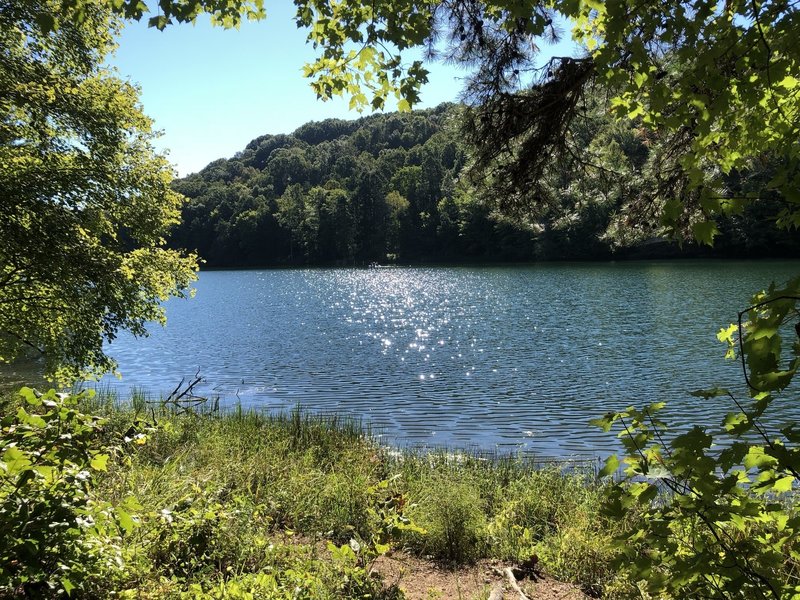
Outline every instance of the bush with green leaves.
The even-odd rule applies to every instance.
[[[127,510],[133,501],[125,498],[116,509],[94,495],[96,473],[105,470],[112,449],[99,444],[103,420],[81,413],[77,403],[87,395],[62,396],[51,390],[43,396],[28,388],[20,390],[22,401],[15,413],[3,417],[0,432],[0,584],[0,594],[37,598],[70,595],[75,591],[99,590],[121,573],[124,560],[121,534],[135,525]]]
[[[142,545],[147,548],[152,567],[167,575],[182,578],[190,578],[209,573],[226,573],[248,567],[252,559],[253,534],[269,527],[270,521],[263,508],[238,495],[232,495],[223,490],[215,490],[210,486],[202,487],[194,483],[178,501],[146,515],[151,527],[150,532],[143,536]]]
[[[190,581],[177,577],[155,579],[151,577],[141,582],[137,587],[122,591],[119,596],[132,599],[183,600],[251,600],[258,599],[281,600],[336,600],[401,599],[393,589],[384,590],[380,580],[371,576],[358,561],[357,556],[347,544],[324,555],[314,546],[300,543],[282,544],[277,542],[259,546],[263,558],[257,570],[242,570],[241,566],[224,572],[211,572]]]
[[[399,480],[400,474],[367,487],[367,493],[370,498],[368,512],[369,529],[367,535],[363,535],[356,531],[348,543],[338,547],[329,542],[328,547],[334,556],[339,555],[349,556],[348,546],[357,559],[358,564],[365,566],[370,570],[377,557],[384,555],[405,536],[410,534],[425,535],[426,530],[411,520],[406,514],[406,510],[409,506],[407,495],[403,493]]]
[[[738,409],[725,417],[718,432],[697,426],[670,439],[666,424],[657,417],[664,403],[608,414],[596,423],[607,431],[616,425],[626,450],[623,480],[614,486],[604,507],[608,515],[621,518],[634,508],[645,514],[616,540],[621,553],[619,564],[631,583],[654,598],[800,598],[800,515],[796,494],[800,471],[800,428],[793,422],[775,431],[766,414],[778,394],[786,389],[800,366],[800,326],[795,306],[800,294],[800,277],[782,289],[772,288],[755,296],[752,306],[739,314],[739,323],[719,332],[718,338],[730,346],[729,358],[739,354],[752,398],[749,402],[741,402],[729,390],[718,388],[693,392],[702,399],[725,397]],[[613,455],[603,469],[604,476],[617,472],[621,462]]]
[[[487,529],[489,552],[492,557],[524,563],[534,555],[550,576],[576,584],[593,597],[608,594],[611,588],[618,587],[616,572],[610,567],[616,551],[610,543],[614,530],[624,526],[623,522],[601,518],[597,511],[605,489],[597,483],[594,471],[575,470],[566,474],[562,468],[552,466],[531,471],[509,482],[507,487],[499,493]]]

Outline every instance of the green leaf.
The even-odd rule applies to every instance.
[[[25,420],[25,424],[33,428],[40,429],[44,429],[47,427],[47,423],[41,416],[34,414],[28,414]]]
[[[684,209],[683,203],[677,199],[670,199],[665,202],[662,212],[661,221],[663,225],[670,226],[676,224]]]
[[[693,237],[699,242],[707,245],[712,246],[714,238],[719,232],[719,231],[716,225],[713,221],[702,221],[704,222],[699,222],[692,225],[692,229]]]
[[[391,548],[390,544],[385,544],[377,543],[377,541],[374,545],[375,552],[379,555],[383,555],[387,553]]]
[[[602,417],[590,420],[589,423],[591,425],[597,426],[605,432],[609,432],[615,420],[616,416],[614,413],[608,413]]]
[[[107,463],[110,457],[106,454],[97,454],[91,459],[90,464],[91,468],[101,471],[107,471]]]
[[[717,334],[717,338],[720,342],[732,344],[734,343],[734,336],[738,330],[737,324],[731,324],[725,328],[721,328]]]
[[[61,578],[61,583],[64,589],[65,593],[69,596],[71,595],[71,591],[75,588],[74,584],[68,579],[66,577],[62,577],[64,578]]]
[[[645,113],[644,107],[639,103],[634,103],[633,108],[630,109],[627,114],[627,118],[633,120]]]
[[[705,432],[701,427],[695,426],[687,432],[675,437],[669,444],[676,449],[685,449],[697,452],[710,447],[712,442],[712,436]]]
[[[41,400],[37,396],[33,389],[26,387],[22,387],[18,393],[28,404],[35,405],[41,405]]]
[[[731,514],[729,518],[731,523],[740,531],[743,532],[746,530],[746,523],[745,519],[741,515],[735,514]]]
[[[724,429],[733,435],[740,435],[744,432],[750,430],[752,427],[752,423],[749,417],[743,413],[728,413],[723,421],[723,425]]]
[[[32,470],[40,475],[46,480],[50,481],[56,471],[55,467],[51,466],[42,465],[40,466],[34,466]]]
[[[773,485],[774,491],[778,493],[783,493],[791,491],[794,480],[794,477],[790,476],[786,476],[776,480]]]
[[[131,533],[136,527],[136,523],[132,516],[125,510],[118,507],[115,511],[116,519],[120,527],[127,533]]]
[[[620,461],[616,455],[611,455],[606,459],[604,467],[600,470],[599,475],[601,477],[612,475],[618,471],[620,465]]]
[[[744,458],[744,466],[748,469],[756,468],[761,469],[774,467],[778,463],[777,459],[766,454],[764,448],[759,446],[752,446]]]
[[[14,474],[24,470],[30,467],[32,463],[29,458],[27,453],[13,446],[6,449],[2,457],[2,462],[6,464],[6,469],[9,474]]]
[[[156,28],[163,31],[170,22],[170,21],[165,15],[161,14],[151,17],[148,21],[148,27]]]

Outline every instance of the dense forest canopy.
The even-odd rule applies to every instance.
[[[231,159],[213,162],[201,172],[178,181],[174,188],[189,198],[182,223],[175,231],[171,241],[178,246],[196,248],[210,265],[285,264],[323,263],[332,264],[362,264],[374,261],[401,260],[409,261],[491,257],[522,259],[534,256],[534,240],[532,227],[512,224],[492,216],[490,206],[473,194],[461,175],[468,157],[459,137],[458,107],[445,105],[433,110],[366,117],[357,121],[332,120],[306,124],[290,135],[262,136],[253,140],[244,151]]]
[[[776,200],[750,205],[741,214],[716,217],[716,225],[723,233],[713,250],[666,243],[667,229],[656,216],[644,220],[641,205],[662,172],[663,139],[636,120],[618,122],[608,116],[600,88],[582,104],[583,115],[569,130],[575,153],[553,162],[537,183],[536,194],[527,208],[508,209],[507,179],[477,177],[475,165],[476,143],[466,142],[473,128],[463,105],[443,105],[430,110],[374,115],[357,120],[332,120],[308,123],[289,135],[265,135],[254,139],[237,156],[213,162],[201,171],[175,182],[174,188],[189,199],[171,238],[172,245],[196,250],[210,266],[310,264],[349,265],[374,262],[473,261],[527,261],[543,259],[597,259],[632,256],[783,256],[800,254],[800,241],[787,232],[777,231],[771,223],[781,208]],[[762,186],[764,168],[726,178],[740,189]]]

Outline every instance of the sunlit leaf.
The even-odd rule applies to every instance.
[[[615,474],[618,470],[620,466],[620,463],[616,455],[612,455],[607,458],[603,467],[599,472],[599,476],[603,477]]]

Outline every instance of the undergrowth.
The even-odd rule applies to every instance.
[[[0,525],[3,529],[57,505],[65,534],[55,540],[46,529],[16,528],[13,540],[3,535],[0,596],[11,597],[272,598],[401,598],[401,590],[384,586],[371,572],[374,559],[399,548],[455,567],[484,557],[520,562],[536,556],[542,569],[595,595],[615,590],[608,538],[620,524],[605,520],[598,511],[602,489],[592,473],[533,468],[522,459],[485,460],[474,456],[449,453],[391,453],[374,442],[356,422],[301,413],[274,415],[238,410],[222,413],[182,413],[137,396],[123,406],[110,395],[59,397],[53,393],[40,397],[28,389],[6,409],[0,441],[3,468],[0,492]]]

